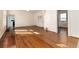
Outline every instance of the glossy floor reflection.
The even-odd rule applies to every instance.
[[[65,31],[61,31],[60,34],[59,34],[49,31],[45,32],[47,31],[43,30],[44,29],[36,26],[29,26],[27,27],[22,27],[16,28],[14,33],[16,34],[13,36],[11,35],[13,34],[8,32],[5,37],[4,40],[1,41],[0,46],[0,47],[4,47],[4,48],[8,47],[9,48],[14,48],[12,47],[17,48],[74,48],[79,47],[79,39],[77,38],[69,37],[65,36],[64,32],[65,34]],[[30,33],[32,34],[29,34]]]

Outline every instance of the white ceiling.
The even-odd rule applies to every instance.
[[[31,13],[35,13],[43,10],[30,10]]]

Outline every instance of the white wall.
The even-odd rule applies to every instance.
[[[7,11],[3,10],[5,11],[0,10],[0,38],[1,38],[6,29],[6,19]]]
[[[48,10],[45,12],[44,19],[44,28],[48,28],[48,30],[52,31],[57,33],[57,11],[55,10]]]
[[[69,36],[78,37],[79,39],[79,10],[69,10],[68,13],[68,34]]]
[[[44,27],[45,30],[47,27],[49,31],[52,31],[57,33],[57,11],[55,10],[45,10],[47,11],[42,10],[44,11],[40,11],[34,14],[34,21],[36,22],[34,22],[36,26]],[[40,16],[44,17],[43,18],[42,20],[37,18]]]
[[[30,26],[34,24],[33,19],[33,15],[31,13],[24,10],[11,10],[10,9],[9,14],[15,15],[15,27],[28,26]]]
[[[41,11],[34,13],[30,13],[26,11],[21,10],[23,11],[17,10],[19,11],[15,10],[11,10],[10,12],[9,10],[9,14],[15,15],[15,27],[28,26],[36,25],[37,26],[46,28],[47,26],[48,28],[48,30],[52,31],[57,32],[57,11],[55,10],[47,10],[46,12],[42,11]],[[38,18],[41,16],[43,18]]]
[[[44,27],[44,15],[43,11],[38,11],[40,12],[37,12],[33,14],[34,16],[34,25],[41,27]]]
[[[3,22],[3,11],[0,10],[0,39],[1,37],[3,33],[2,34]]]

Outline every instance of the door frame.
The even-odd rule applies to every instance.
[[[12,14],[8,14],[6,17],[6,29],[8,32],[8,16],[16,16]]]
[[[59,25],[59,13],[58,12],[61,10],[57,10],[57,29],[57,33],[59,33],[59,27],[58,29]],[[68,10],[64,10],[66,11],[66,15],[67,23],[67,37],[68,35]],[[61,11],[63,11],[62,9]]]

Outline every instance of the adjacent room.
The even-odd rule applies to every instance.
[[[57,13],[57,23],[58,33],[60,37],[66,39],[68,35],[68,11],[66,10],[58,10]]]
[[[79,10],[0,10],[0,48],[78,48],[79,46],[79,29],[78,24],[79,26]]]

